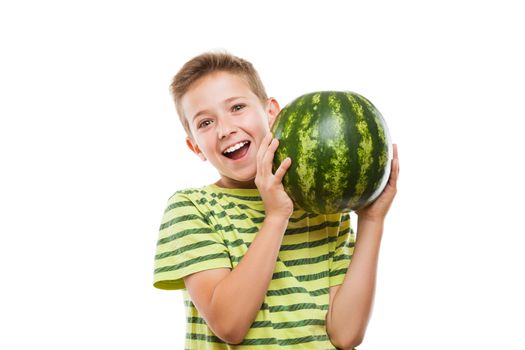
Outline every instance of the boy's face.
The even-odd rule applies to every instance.
[[[185,117],[188,122],[193,138],[187,137],[188,147],[203,160],[209,160],[215,168],[220,172],[221,178],[217,184],[222,187],[233,188],[255,187],[254,182],[257,166],[257,152],[264,136],[268,133],[279,111],[279,106],[276,100],[271,97],[264,106],[259,99],[251,90],[248,84],[241,76],[226,72],[219,71],[207,75],[195,82],[182,98],[181,102]]]

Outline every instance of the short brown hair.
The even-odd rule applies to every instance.
[[[268,98],[265,89],[257,72],[251,63],[243,59],[226,52],[207,52],[193,58],[183,65],[183,66],[175,76],[172,81],[170,88],[180,120],[188,136],[192,136],[188,122],[184,115],[181,104],[181,100],[184,95],[196,81],[208,74],[219,71],[225,71],[242,76],[246,80],[254,94],[259,98],[262,103],[266,103]]]

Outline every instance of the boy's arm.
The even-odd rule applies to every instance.
[[[251,244],[247,252],[237,266],[232,269],[219,269],[207,270],[184,277],[184,282],[193,302],[214,334],[226,342],[232,344],[241,343],[260,309],[272,277],[277,257],[288,220],[284,219],[267,217],[260,230]]]
[[[293,211],[293,203],[284,191],[282,184],[282,178],[291,163],[289,159],[285,160],[273,175],[272,170],[272,161],[279,142],[275,138],[272,142],[271,133],[265,137],[257,155],[257,173],[255,181],[265,205],[265,219],[260,230],[251,244],[247,252],[236,267],[231,270],[227,269],[208,270],[184,277],[185,284],[193,302],[205,320],[207,324],[217,336],[226,342],[234,344],[242,342],[246,334],[249,330],[263,302],[271,280],[283,237],[290,217]]]
[[[330,287],[329,291],[330,295],[329,310],[326,317],[327,332],[332,343],[340,349],[352,349],[362,342],[370,316],[374,297],[378,257],[383,225],[379,223],[375,224],[366,224],[359,220],[358,225],[356,243],[349,268],[342,285]]]
[[[361,343],[364,337],[371,313],[375,289],[379,250],[383,232],[384,220],[397,191],[397,181],[399,170],[399,164],[397,150],[397,145],[394,145],[394,157],[389,182],[382,194],[374,203],[367,207],[357,211],[358,221],[357,237],[351,262],[342,285],[331,287],[329,291],[330,295],[329,308],[326,318],[327,332],[332,343],[340,349],[352,349]]]

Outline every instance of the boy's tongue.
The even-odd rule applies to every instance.
[[[237,150],[233,152],[226,155],[228,158],[236,160],[241,158],[247,153],[250,143],[246,143],[246,144]]]

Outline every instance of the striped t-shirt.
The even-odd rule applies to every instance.
[[[204,270],[216,268],[235,268],[249,248],[264,221],[264,206],[257,189],[228,189],[211,185],[204,187],[178,191],[169,199],[161,223],[155,261],[154,286],[161,289],[183,289],[187,323],[185,350],[255,349],[313,349],[320,350],[335,349],[327,336],[325,320],[329,305],[329,287],[342,284],[352,255],[355,237],[351,227],[349,213],[324,215],[311,214],[300,210],[294,210],[283,238],[272,278],[263,303],[243,342],[238,345],[230,345],[215,336],[192,302],[184,284],[183,277]]]

